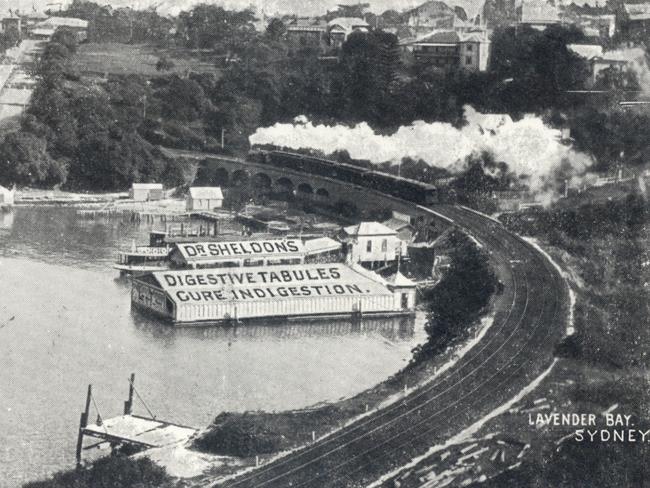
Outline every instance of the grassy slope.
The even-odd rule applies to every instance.
[[[187,50],[177,50],[161,49],[146,45],[137,45],[114,43],[88,43],[80,46],[74,60],[74,66],[82,72],[118,74],[136,74],[151,77],[164,75],[172,73],[184,74],[189,70],[200,73],[217,73],[221,72],[215,65],[215,61],[207,58],[199,59],[194,52]],[[160,72],[156,69],[156,65],[161,55],[165,55],[176,65],[169,71]]]

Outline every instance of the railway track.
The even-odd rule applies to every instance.
[[[491,219],[462,208],[442,205],[435,207],[435,211],[472,235],[489,251],[491,262],[506,290],[496,301],[494,323],[482,340],[449,371],[392,405],[304,448],[216,486],[237,487],[365,487],[383,474],[407,463],[433,445],[442,443],[508,401],[552,363],[554,346],[564,333],[568,314],[568,290],[562,277],[541,253]]]

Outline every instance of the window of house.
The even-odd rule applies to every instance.
[[[473,45],[469,44],[466,46],[466,50],[470,52],[473,50]]]
[[[387,252],[387,239],[383,239],[381,245],[381,252],[383,253]]]
[[[368,240],[367,243],[366,251],[369,253],[373,252],[372,251],[372,241],[370,240]]]
[[[472,63],[472,57],[470,56],[466,56],[466,63],[467,65],[471,65]]]

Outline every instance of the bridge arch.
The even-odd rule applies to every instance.
[[[255,189],[260,189],[270,191],[273,185],[271,177],[265,173],[261,172],[255,174],[252,178],[251,183]]]
[[[279,177],[275,182],[274,187],[274,191],[279,199],[289,199],[293,198],[295,185],[291,179],[287,177]]]
[[[229,185],[230,180],[230,176],[228,170],[222,167],[214,168],[214,171],[210,179],[210,184],[217,186],[225,187]]]
[[[324,188],[320,188],[316,190],[315,194],[317,198],[322,200],[324,201],[329,200],[330,196],[330,192],[326,189]]]
[[[296,193],[296,195],[303,198],[309,198],[313,197],[314,193],[313,187],[310,184],[306,183],[302,183],[297,186]]]
[[[237,170],[233,171],[230,180],[231,186],[243,186],[247,185],[250,181],[250,175],[247,171],[242,169]]]

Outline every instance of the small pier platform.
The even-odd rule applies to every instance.
[[[199,431],[195,428],[157,419],[134,387],[135,376],[133,373],[129,380],[129,393],[128,400],[124,402],[124,414],[104,419],[99,412],[92,391],[92,385],[89,385],[86,400],[86,408],[81,414],[76,451],[77,464],[81,464],[82,451],[95,448],[107,443],[112,447],[127,446],[143,449],[157,448],[186,443]],[[132,413],[134,393],[149,413],[150,417],[136,415]],[[97,411],[97,420],[94,424],[89,423],[91,404]],[[84,446],[84,440],[87,436],[100,441],[89,446]]]
[[[131,444],[149,448],[162,447],[174,444],[185,443],[196,434],[197,430],[193,428],[139,416],[127,414],[120,416],[103,420],[101,424],[91,424],[82,429],[83,435],[119,444]]]

